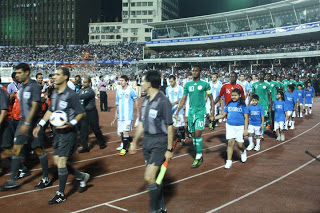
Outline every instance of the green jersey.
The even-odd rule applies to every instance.
[[[278,90],[283,90],[284,92],[284,84],[280,81],[275,82],[277,83],[277,86],[276,86]]]
[[[210,84],[202,80],[198,80],[200,81],[193,81],[187,82],[184,86],[184,95],[189,96],[189,114],[205,114],[206,112],[206,106],[205,98],[207,94],[211,94],[211,89]]]
[[[301,81],[295,81],[295,86],[296,84],[295,90],[298,90],[298,85],[301,84],[303,89],[304,85],[305,84]]]
[[[266,83],[268,83],[270,87],[271,93],[272,101],[275,101],[276,100],[277,92],[277,87],[278,83],[275,81],[269,81],[271,82],[266,81]]]
[[[254,83],[252,86],[252,92],[257,95],[259,96],[259,103],[257,103],[263,107],[269,107],[269,93],[271,92],[271,88],[269,84],[265,82],[259,82],[261,81]]]
[[[295,81],[292,79],[288,80],[286,79],[282,81],[282,82],[284,86],[284,91],[288,91],[287,86],[291,84],[295,84]]]

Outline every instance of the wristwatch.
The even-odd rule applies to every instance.
[[[167,149],[167,151],[172,152],[173,152],[173,148],[169,149]]]

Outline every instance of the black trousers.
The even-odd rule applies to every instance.
[[[100,107],[101,111],[107,111],[108,109],[107,97],[107,93],[104,91],[100,91]]]
[[[99,124],[99,120],[98,113],[97,109],[95,109],[91,111],[86,111],[86,116],[81,120],[80,124],[80,128],[81,144],[84,149],[88,149],[89,127],[90,127],[94,133],[100,145],[104,145],[105,144],[105,140],[100,129]]]

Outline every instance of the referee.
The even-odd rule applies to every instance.
[[[16,177],[22,161],[23,157],[23,148],[30,142],[31,147],[34,151],[34,153],[38,156],[42,168],[43,176],[42,180],[38,184],[34,189],[42,189],[49,186],[52,183],[48,177],[48,158],[44,150],[43,146],[43,142],[44,130],[39,131],[39,138],[33,138],[32,133],[33,128],[35,127],[39,119],[40,111],[41,89],[39,83],[38,83],[30,78],[31,71],[29,65],[25,63],[21,63],[16,66],[16,76],[19,81],[22,82],[22,85],[19,92],[19,96],[21,112],[21,119],[16,130],[15,135],[14,143],[12,151],[11,172],[11,176],[9,179],[1,189],[3,191],[16,189],[19,186],[16,181]]]
[[[88,127],[90,126],[96,137],[100,146],[100,150],[106,148],[106,142],[103,136],[99,126],[99,121],[98,112],[96,108],[95,97],[95,93],[91,87],[90,88],[91,82],[91,78],[89,77],[85,77],[83,81],[83,88],[79,90],[78,94],[80,99],[80,101],[85,110],[86,114],[86,116],[81,120],[80,125],[80,132],[82,149],[78,152],[81,153],[89,152],[88,143],[89,128]]]
[[[9,101],[8,95],[2,87],[0,84],[0,155],[2,151],[2,139],[6,139],[6,135],[5,132],[9,132],[8,131],[9,128],[7,118],[8,113]],[[1,168],[0,166],[0,174],[2,174],[3,170],[2,166]],[[1,159],[1,154],[0,156],[0,161]]]
[[[164,205],[163,192],[163,185],[157,185],[155,181],[160,167],[165,160],[169,161],[173,157],[172,148],[174,136],[174,132],[172,114],[172,106],[169,100],[159,89],[161,82],[160,73],[159,71],[151,70],[146,73],[142,80],[142,91],[147,95],[142,104],[140,114],[140,122],[137,128],[130,150],[131,154],[136,154],[137,141],[144,133],[143,146],[143,152],[147,167],[145,171],[144,178],[148,185],[148,189],[151,202],[150,203],[151,212],[166,212],[166,209]]]
[[[79,193],[85,191],[86,187],[86,183],[89,179],[90,175],[86,173],[80,172],[74,168],[73,169],[71,162],[67,160],[72,156],[76,149],[77,135],[76,125],[85,115],[84,110],[77,95],[74,90],[70,89],[67,85],[70,75],[68,68],[64,67],[56,69],[54,77],[55,89],[51,96],[51,104],[48,110],[33,132],[34,137],[38,137],[39,130],[43,128],[53,112],[57,110],[60,110],[65,112],[69,121],[64,126],[54,128],[54,138],[53,143],[54,153],[54,164],[58,166],[59,184],[59,188],[55,195],[48,203],[50,205],[62,202],[66,200],[64,192],[67,180],[68,172],[74,175],[76,179],[80,181]]]

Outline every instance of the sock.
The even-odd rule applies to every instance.
[[[289,128],[288,127],[288,122],[290,121],[286,120],[285,123],[285,129]]]
[[[59,182],[59,189],[58,191],[64,195],[64,192],[67,180],[68,173],[68,169],[66,167],[64,168],[58,168]]]
[[[158,186],[160,189],[160,196],[159,205],[160,209],[165,210],[166,210],[164,198],[163,183],[163,182]]]
[[[150,198],[150,204],[151,212],[158,211],[160,207],[159,204],[160,193],[161,191],[160,187],[158,187],[158,186],[155,182],[153,183],[148,185],[148,189]]]
[[[256,139],[256,146],[260,146],[260,139]]]
[[[195,145],[196,156],[196,159],[200,159],[202,156],[202,152],[203,144],[202,137],[198,137],[200,138],[195,138],[196,142],[195,140],[196,147]]]
[[[179,127],[179,130],[181,139],[185,139],[185,127],[183,126],[184,127]]]
[[[253,144],[253,137],[248,137],[249,145]]]
[[[290,119],[289,124],[289,126],[292,126],[292,121]]]
[[[40,163],[42,168],[43,176],[43,178],[48,178],[48,158],[45,152],[43,155],[39,156]]]
[[[123,135],[123,141],[122,139],[123,143],[123,149],[127,149],[129,144],[129,135]]]
[[[73,167],[71,162],[68,161],[67,164],[67,169],[69,173],[70,171],[70,174],[74,175],[77,180],[83,180],[84,176],[84,174],[78,170]]]
[[[264,126],[261,132],[262,137],[263,136],[266,129],[266,120],[264,123]]]
[[[295,122],[296,121],[292,121],[291,124],[291,126],[294,126]]]
[[[312,112],[312,109],[310,107],[309,114],[313,113]]]
[[[11,180],[15,180],[16,174],[17,176],[18,171],[21,166],[21,158],[22,160],[21,156],[17,156],[13,155],[12,157],[11,166]]]
[[[193,138],[193,145],[196,150],[196,140],[197,139]]]

